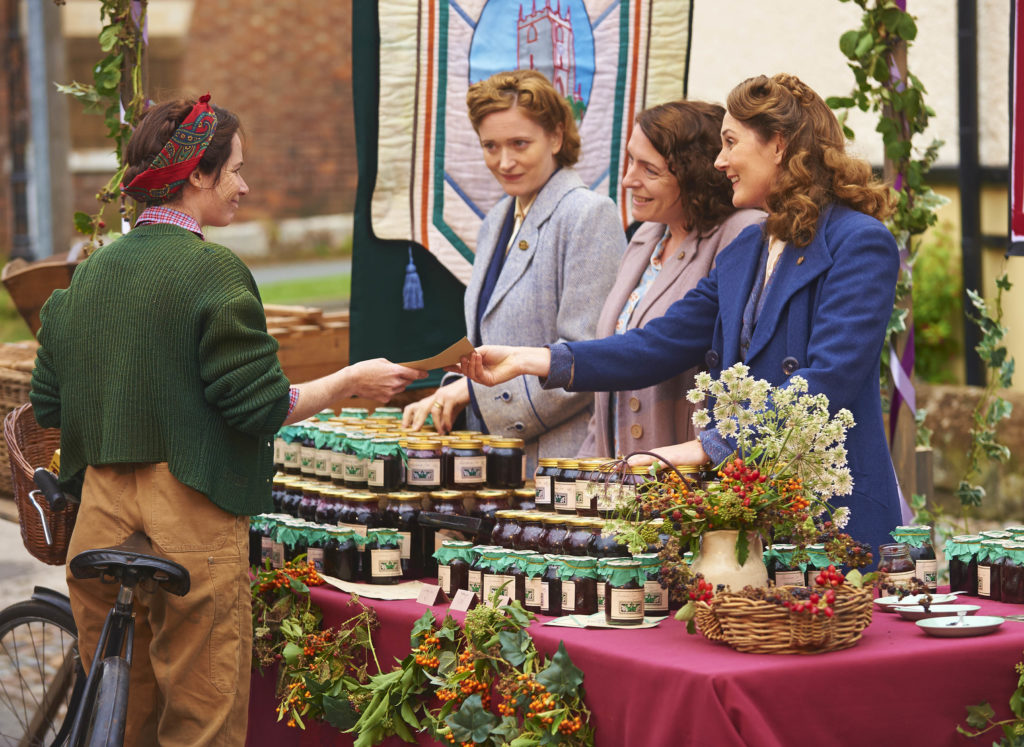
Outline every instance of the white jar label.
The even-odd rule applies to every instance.
[[[792,585],[797,586],[801,586],[805,585],[804,572],[797,570],[793,571],[777,571],[775,577],[776,586]]]
[[[269,537],[261,537],[261,565],[268,559],[273,559],[273,549],[274,541]]]
[[[937,590],[937,572],[938,564],[935,558],[930,560],[917,560],[915,566],[915,573],[916,577],[926,584],[931,591]]]
[[[285,563],[284,550],[284,544],[279,542],[274,542],[272,548],[272,567],[276,569],[283,568]]]
[[[345,455],[340,452],[332,451],[329,460],[329,468],[332,481],[341,482],[344,480],[344,461]]]
[[[541,581],[540,605],[542,612],[547,613],[550,611],[549,596],[549,583]]]
[[[581,480],[577,480],[574,484],[574,507],[577,509],[585,509],[590,507],[589,498],[586,491],[589,484],[589,482]]]
[[[384,483],[384,460],[372,460],[367,467],[367,480],[368,486],[379,487],[383,487]]]
[[[323,571],[324,550],[321,548],[309,548],[307,551],[307,561],[312,563],[317,571]]]
[[[991,593],[991,567],[979,564],[977,570],[977,591],[979,597],[990,597]]]
[[[524,603],[533,606],[540,606],[541,596],[541,588],[542,584],[540,576],[536,578],[527,578],[525,581],[525,586]]]
[[[286,445],[286,443],[284,439],[280,437],[275,437],[273,444],[273,460],[275,464],[284,464],[284,456]]]
[[[297,441],[284,445],[282,461],[286,469],[296,469],[300,467],[301,463],[301,444]]]
[[[338,526],[342,528],[351,530],[364,537],[368,536],[367,535],[367,528],[365,525],[355,524],[351,524],[339,523]]]
[[[446,595],[450,595],[451,591],[451,567],[447,565],[438,565],[438,585]]]
[[[302,446],[300,452],[300,468],[302,472],[313,474],[315,471],[315,459],[317,450],[313,447]]]
[[[643,620],[644,614],[644,589],[617,589],[610,589],[612,619],[619,620]]]
[[[535,487],[536,495],[535,502],[538,507],[543,506],[550,506],[552,502],[552,480],[550,476],[539,476],[535,478]]]
[[[495,574],[484,574],[483,581],[483,595],[484,601],[489,603],[495,591],[501,589],[498,595],[505,595],[513,598],[515,593],[514,586],[514,577],[509,575]]]
[[[401,538],[400,557],[406,560],[410,559],[411,555],[411,532],[398,532]]]
[[[575,510],[575,482],[567,482],[555,481],[553,488],[553,502],[555,510]]]
[[[468,590],[475,593],[480,597],[482,590],[482,572],[480,571],[468,570]]]
[[[482,456],[478,457],[460,457],[456,456],[453,459],[454,482],[458,484],[472,484],[486,482],[486,457]]]
[[[325,450],[321,449],[316,451],[314,461],[314,469],[315,473],[318,478],[329,478],[331,473],[330,470],[330,456],[333,452],[329,450]]]
[[[407,472],[406,481],[408,485],[429,486],[440,486],[440,458],[410,458],[407,462]]]
[[[371,549],[371,576],[376,577],[395,577],[402,575],[400,550],[392,548],[390,549]]]
[[[645,611],[661,611],[663,612],[668,610],[668,592],[655,580],[646,580],[644,590],[644,601]]]
[[[354,455],[343,454],[344,480],[347,482],[365,482],[367,478],[367,461],[360,458]]]
[[[563,581],[561,585],[561,592],[562,608],[563,612],[574,612],[576,605],[575,582],[567,581]]]

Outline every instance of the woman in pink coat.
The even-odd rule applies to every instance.
[[[604,304],[597,325],[597,338],[619,334],[659,317],[709,273],[720,250],[726,246],[746,227],[764,219],[762,211],[733,208],[731,183],[713,164],[721,146],[720,131],[725,110],[721,106],[697,101],[675,101],[640,112],[627,145],[629,164],[622,184],[630,190],[633,220],[642,221],[623,255],[613,287]],[[585,441],[580,448],[580,456],[615,456],[695,439],[691,416],[694,406],[684,399],[698,367],[653,386],[637,390],[595,393],[595,408]]]

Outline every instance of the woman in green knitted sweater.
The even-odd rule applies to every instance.
[[[189,569],[193,586],[184,598],[139,591],[126,744],[239,745],[245,742],[251,648],[251,619],[248,573],[248,515],[271,510],[272,437],[281,425],[300,420],[343,398],[357,395],[384,402],[424,374],[380,359],[360,362],[313,382],[291,386],[281,370],[252,274],[232,251],[204,240],[203,226],[228,226],[249,189],[241,175],[242,146],[237,116],[208,102],[208,96],[153,105],[140,121],[129,142],[123,191],[146,206],[132,231],[98,250],[79,266],[68,289],[56,291],[44,307],[31,398],[39,425],[61,428],[62,482],[67,486],[83,480],[82,503],[68,554],[119,543],[135,531],[145,532],[156,550]],[[69,577],[68,584],[86,668],[117,587]]]

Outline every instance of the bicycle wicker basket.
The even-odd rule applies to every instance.
[[[709,640],[724,642],[738,651],[749,653],[784,654],[816,654],[839,650],[853,646],[859,641],[872,616],[872,592],[870,588],[860,589],[844,585],[837,589],[833,617],[811,617],[805,614],[793,613],[781,605],[728,592],[717,594],[710,603],[698,602],[695,618],[697,628]]]
[[[32,504],[29,494],[36,488],[32,477],[36,467],[47,466],[60,443],[60,429],[44,429],[37,424],[30,402],[11,410],[4,419],[4,435],[8,448],[12,478],[14,498],[17,506],[23,542],[30,554],[48,565],[63,565],[66,561],[68,548],[78,509],[78,503],[69,502],[62,511],[53,511],[40,495],[39,501],[52,537],[52,544],[48,544],[39,514]]]

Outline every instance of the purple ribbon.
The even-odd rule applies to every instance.
[[[131,16],[133,21],[137,28],[139,27],[141,16],[142,18],[142,4],[141,0],[132,0],[131,5]],[[146,46],[148,46],[148,15],[147,13],[144,28],[142,29],[143,35],[143,41]]]
[[[912,415],[916,416],[916,394],[911,378],[914,361],[914,331],[911,325],[908,330],[908,337],[902,358],[898,357],[895,349],[890,341],[890,370],[894,383],[894,391],[890,411],[890,442],[894,436],[901,403],[905,401]]]

